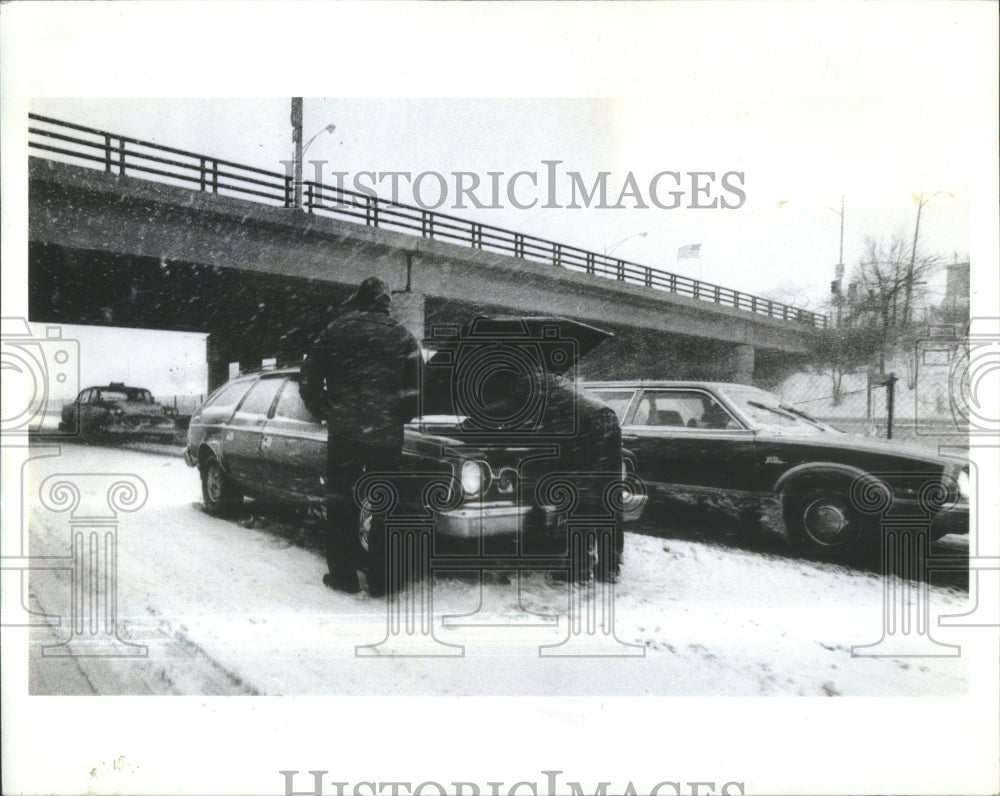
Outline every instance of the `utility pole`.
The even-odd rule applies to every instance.
[[[843,193],[841,197],[839,216],[840,216],[840,221],[839,254],[838,263],[835,268],[835,273],[837,285],[837,292],[835,297],[837,310],[836,323],[838,329],[842,326],[842,310],[844,302],[843,289],[843,279],[845,270],[843,253],[844,239],[845,199]]]
[[[293,179],[294,201],[293,206],[299,209],[302,205],[302,160],[303,152],[302,141],[303,119],[303,98],[294,96],[291,101],[291,120],[294,149],[294,174]]]
[[[914,237],[911,252],[911,256],[907,272],[905,297],[903,319],[903,326],[906,327],[909,322],[910,316],[915,264],[915,258],[918,240],[920,219],[922,208],[929,199],[925,200],[923,194],[918,195],[918,206],[915,225]]]

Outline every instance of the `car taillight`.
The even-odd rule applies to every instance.
[[[470,460],[463,462],[461,470],[461,482],[464,495],[470,497],[478,495],[485,491],[489,477],[486,465],[482,462]]]

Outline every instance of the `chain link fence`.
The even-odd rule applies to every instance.
[[[937,378],[918,379],[906,363],[901,363],[900,372],[843,374],[836,392],[833,377],[828,374],[798,373],[785,380],[776,391],[786,403],[845,432],[883,439],[891,439],[924,446],[935,452],[941,446],[968,448],[968,434],[962,421],[955,416],[952,406],[951,385]]]

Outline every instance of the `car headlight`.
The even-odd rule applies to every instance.
[[[517,488],[519,478],[516,469],[509,467],[504,467],[497,477],[497,491],[504,495],[513,495]]]
[[[488,471],[484,463],[477,461],[470,460],[463,462],[461,470],[461,483],[463,492],[467,497],[471,497],[480,494],[485,491],[488,479]]]
[[[969,473],[967,469],[961,469],[957,475],[956,480],[961,499],[968,501],[970,498],[970,487],[971,485]]]

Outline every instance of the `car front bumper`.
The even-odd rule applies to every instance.
[[[104,426],[99,430],[105,435],[124,439],[137,437],[158,436],[172,436],[178,431],[173,423],[142,423],[133,425],[119,424],[109,424]]]
[[[937,515],[933,520],[931,526],[932,538],[937,539],[948,534],[968,534],[970,529],[970,518],[969,507],[967,503],[963,503],[950,510]]]
[[[553,530],[558,527],[560,516],[553,506],[534,507],[506,502],[480,502],[465,504],[458,509],[436,512],[436,532],[442,536],[460,539],[474,539],[488,537],[516,537],[529,521],[529,516],[534,512],[542,519],[546,530]]]
[[[903,527],[925,527],[929,524],[932,540],[950,534],[968,534],[970,518],[968,502],[964,500],[932,516],[925,502],[897,498],[894,502],[893,509],[881,521],[883,527],[887,529],[898,526]]]

